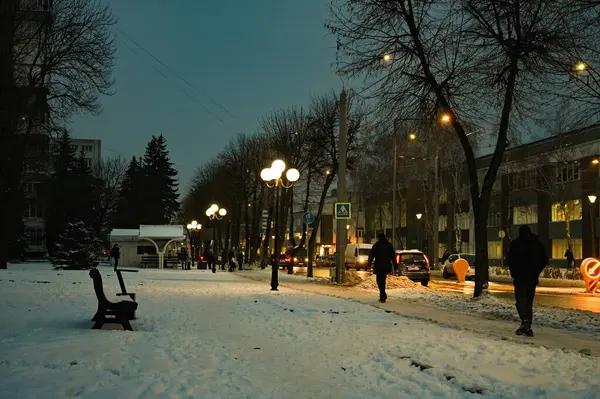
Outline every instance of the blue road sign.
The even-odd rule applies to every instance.
[[[313,223],[315,218],[313,214],[310,212],[306,212],[302,215],[302,219],[303,223],[307,224],[311,224]]]
[[[347,202],[338,202],[334,204],[335,206],[335,219],[351,219],[351,203]]]

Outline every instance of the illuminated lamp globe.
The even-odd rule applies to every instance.
[[[218,211],[219,207],[217,204],[212,204],[210,208],[212,212],[212,213],[216,213]]]
[[[291,168],[286,172],[286,176],[287,180],[291,182],[295,182],[299,180],[300,174],[298,170],[294,168]]]
[[[278,159],[272,162],[271,169],[276,172],[283,173],[286,167],[286,165],[284,161]]]
[[[272,180],[272,172],[270,168],[266,168],[261,171],[260,176],[263,181],[268,181]]]
[[[187,229],[190,230],[192,229],[192,225],[191,224],[187,224]]]
[[[225,216],[227,213],[226,209],[222,208],[218,210],[218,212],[220,216]]]
[[[197,221],[193,220],[191,223],[191,227],[195,229],[198,224]]]
[[[206,215],[209,217],[213,215],[215,213],[212,210],[212,208],[210,208],[206,210]]]

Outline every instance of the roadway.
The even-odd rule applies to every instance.
[[[600,296],[586,293],[584,287],[562,287],[547,283],[542,283],[537,290],[535,300],[536,305],[569,309],[587,310],[600,313]],[[432,290],[447,292],[462,293],[466,296],[472,295],[473,291],[473,281],[468,281],[464,284],[458,284],[456,280],[451,279],[447,280],[442,278],[439,272],[433,272],[429,286]],[[514,303],[514,292],[512,284],[508,282],[490,282],[488,290],[491,295],[510,303]],[[329,277],[329,268],[315,267],[312,274],[316,277]],[[296,267],[293,274],[302,275],[306,275],[306,267]],[[364,271],[354,272],[363,279],[369,276],[371,273]]]

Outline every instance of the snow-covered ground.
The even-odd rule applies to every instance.
[[[52,271],[46,266],[13,265],[0,273],[0,398],[221,398],[454,398],[475,397],[498,398],[596,398],[600,389],[597,358],[510,342],[403,317],[351,301],[287,289],[270,293],[268,283],[247,280],[226,272],[144,270],[125,275],[126,285],[137,293],[139,304],[138,319],[133,322],[134,332],[93,330],[89,321],[95,310],[96,302],[90,278],[86,271]],[[101,269],[107,295],[113,299],[118,286],[110,267]]]

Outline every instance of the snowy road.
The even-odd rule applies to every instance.
[[[600,387],[597,359],[501,340],[403,317],[351,301],[285,289],[276,293],[270,292],[266,284],[223,273],[142,270],[125,281],[138,294],[140,308],[133,332],[91,330],[90,318],[97,304],[87,272],[21,270],[0,271],[0,374],[0,398],[200,398],[460,398],[467,397],[520,398],[594,398]],[[114,298],[118,283],[110,269],[103,269],[102,275],[108,296]]]

